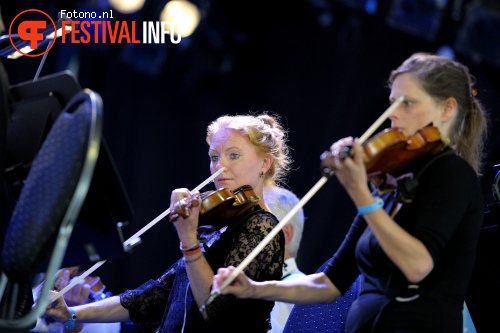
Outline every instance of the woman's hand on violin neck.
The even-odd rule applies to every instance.
[[[91,289],[90,285],[86,283],[85,279],[83,279],[73,287],[65,294],[64,293],[64,298],[68,306],[73,306],[85,304],[90,301],[89,295],[90,297],[90,289]],[[63,288],[70,283],[73,279],[65,282]]]
[[[356,191],[359,189],[363,189],[368,186],[368,180],[365,165],[363,159],[363,149],[358,140],[353,140],[351,138],[343,139],[333,145],[334,151],[339,151],[347,145],[352,145],[352,157],[336,158],[335,175],[344,188],[349,192]]]
[[[199,214],[201,205],[200,202],[201,201],[199,192],[195,192],[191,193],[187,188],[180,188],[182,189],[177,189],[172,192],[170,204],[171,214],[176,213],[179,215],[173,224],[177,232],[181,242],[186,245],[194,243],[197,239],[197,230],[199,222]],[[184,200],[185,204],[178,205],[181,200]]]

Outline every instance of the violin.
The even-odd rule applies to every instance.
[[[409,172],[412,165],[422,157],[429,155],[435,155],[444,149],[449,143],[449,138],[443,136],[435,126],[428,125],[410,136],[406,136],[401,130],[396,128],[386,129],[380,132],[362,145],[363,149],[363,160],[366,167],[368,178],[376,187],[380,187],[386,184],[387,175],[397,177]],[[321,156],[321,167],[325,175],[332,175],[334,168],[336,155],[342,159],[348,157],[352,156],[352,147],[345,147],[340,152],[334,153],[330,151],[325,151]]]
[[[90,287],[90,292],[88,298],[89,302],[94,302],[108,297],[111,295],[109,292],[105,292],[106,287],[103,283],[99,276],[89,276],[84,277],[85,284],[88,284]],[[70,282],[78,277],[81,273],[79,266],[75,266],[68,268],[70,271]]]
[[[86,285],[87,283],[90,287],[90,291],[89,298],[90,302],[100,300],[108,297],[110,295],[109,294],[105,292],[106,287],[98,276],[88,276],[84,278]]]
[[[217,190],[204,192],[200,195],[201,203],[199,221],[199,225],[216,225],[226,220],[239,216],[248,210],[261,200],[255,193],[250,185],[245,185],[233,191],[227,188],[221,188]],[[199,204],[197,195],[190,198],[185,198],[174,204],[173,210],[170,214],[170,222],[176,222],[179,217],[187,217],[186,210]]]
[[[111,295],[105,291],[106,287],[101,280],[99,276],[87,276],[84,278],[85,284],[90,285],[90,291],[88,301],[92,302],[106,298]],[[79,266],[71,266],[71,267],[60,269],[57,274],[57,278],[61,278],[65,270],[69,270],[70,274],[68,284],[79,276],[81,272]],[[40,277],[37,284],[32,288],[41,288],[43,283],[45,279],[45,273],[40,273]],[[60,291],[60,285],[58,285],[57,279],[53,290]]]

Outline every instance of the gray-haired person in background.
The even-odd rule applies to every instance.
[[[303,232],[304,222],[305,219],[302,207],[297,213],[293,215],[288,223],[282,229],[285,236],[285,251],[282,280],[286,280],[305,275],[297,266],[296,260]],[[298,204],[299,200],[293,192],[281,187],[275,186],[268,189],[265,194],[265,200],[272,212],[280,221]],[[276,301],[271,313],[271,329],[267,332],[277,333],[281,333],[283,330],[294,304]]]

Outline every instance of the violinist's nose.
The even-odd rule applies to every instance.
[[[388,118],[391,122],[392,126],[394,126],[395,120],[396,122],[399,118],[399,114],[401,106],[399,106],[392,112],[391,113]]]
[[[215,166],[215,170],[216,172],[222,168],[223,168],[227,167],[224,165],[227,163],[223,162],[224,158],[220,157],[222,158],[219,158]]]
[[[391,122],[391,127],[393,127],[395,123],[396,117],[392,115],[388,117],[390,118],[389,119]]]

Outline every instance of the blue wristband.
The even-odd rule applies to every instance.
[[[76,313],[74,309],[73,308],[69,308],[70,313],[70,317],[68,321],[64,322],[64,326],[68,331],[74,330],[76,321]]]
[[[360,207],[357,208],[359,216],[360,215],[364,215],[372,212],[384,206],[384,201],[379,197],[375,197],[376,201],[373,203],[372,204]]]

